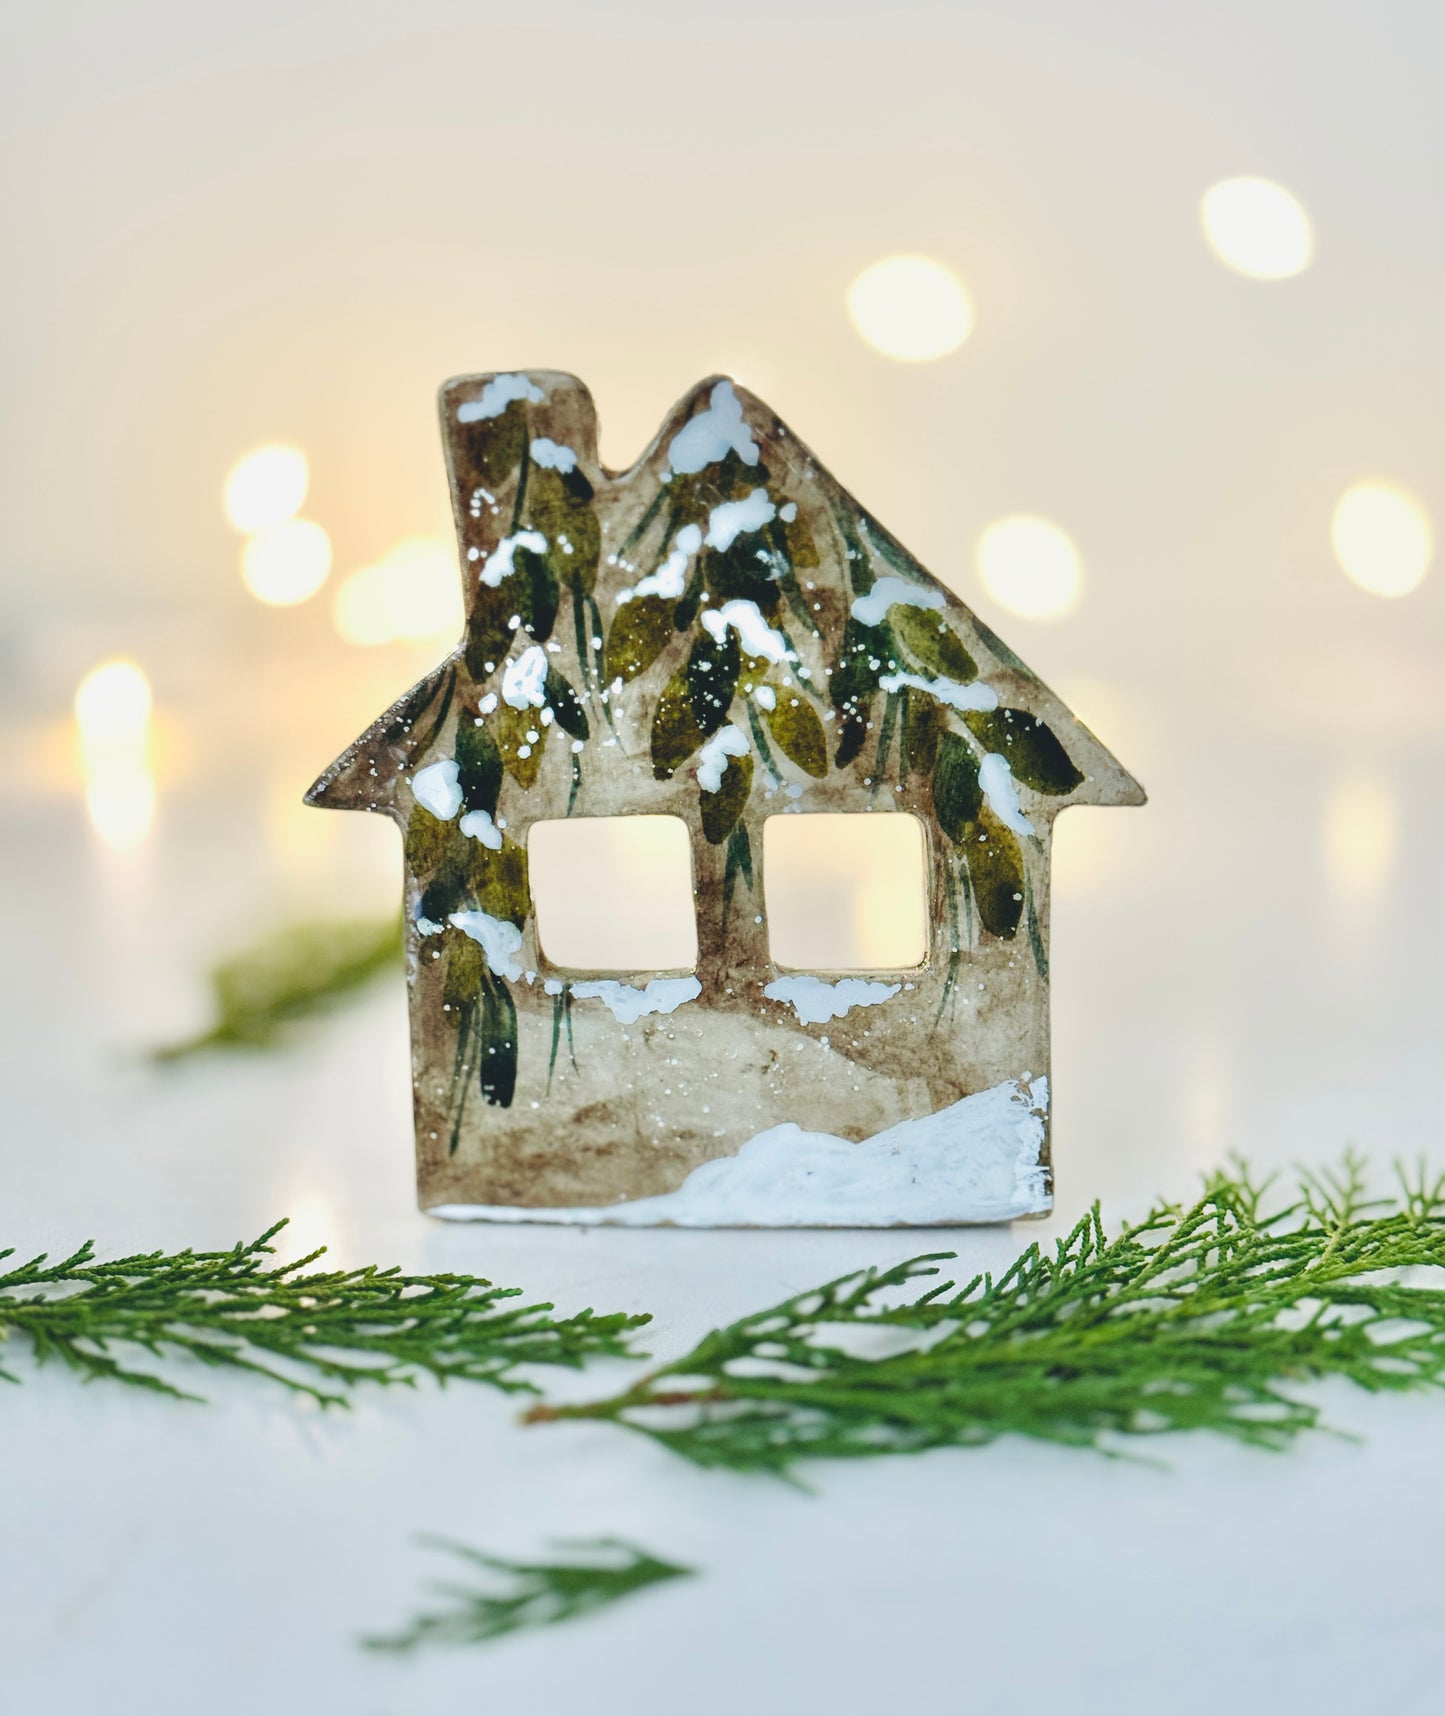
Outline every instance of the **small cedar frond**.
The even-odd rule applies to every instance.
[[[575,1551],[576,1558],[549,1563],[514,1562],[446,1539],[423,1538],[429,1546],[454,1556],[483,1576],[475,1586],[435,1582],[431,1588],[448,1599],[446,1606],[418,1614],[397,1633],[367,1636],[361,1641],[365,1649],[407,1655],[422,1647],[475,1645],[523,1630],[532,1630],[576,1619],[661,1582],[692,1575],[692,1569],[669,1563],[630,1543],[614,1538],[558,1544],[557,1549]]]
[[[1445,1385],[1445,1284],[1418,1275],[1445,1266],[1445,1183],[1418,1169],[1393,1202],[1368,1197],[1362,1160],[1349,1156],[1334,1171],[1301,1175],[1292,1199],[1266,1205],[1270,1189],[1241,1164],[1211,1177],[1192,1206],[1158,1203],[1143,1220],[1108,1234],[1096,1208],[1046,1251],[1031,1244],[998,1279],[980,1274],[960,1290],[946,1283],[900,1299],[897,1290],[936,1272],[941,1257],[917,1258],[888,1270],[866,1269],[709,1333],[691,1352],[607,1400],[574,1406],[532,1408],[531,1423],[576,1417],[613,1420],[647,1435],[699,1465],[787,1474],[801,1459],[862,1457],[985,1443],[1008,1433],[1117,1453],[1122,1439],[1204,1428],[1259,1448],[1282,1448],[1319,1422],[1317,1408],[1294,1393],[1299,1383],[1338,1375],[1376,1393]],[[889,1341],[839,1343],[839,1324],[859,1334],[887,1329]]]
[[[342,1271],[310,1271],[321,1250],[286,1264],[271,1264],[271,1241],[286,1223],[277,1222],[256,1240],[221,1252],[151,1252],[102,1263],[89,1242],[57,1265],[43,1255],[0,1274],[0,1335],[26,1338],[38,1363],[56,1360],[87,1379],[113,1380],[179,1396],[184,1392],[165,1377],[121,1359],[129,1350],[262,1375],[323,1404],[344,1404],[347,1392],[359,1382],[412,1385],[420,1378],[479,1381],[507,1390],[535,1392],[525,1367],[555,1364],[577,1369],[594,1356],[632,1356],[628,1336],[648,1318],[623,1314],[555,1316],[551,1304],[518,1305],[519,1289],[500,1288],[479,1277],[448,1274],[413,1276],[374,1266]]]

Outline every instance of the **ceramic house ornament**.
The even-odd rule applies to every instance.
[[[930,1225],[1012,1219],[1051,1208],[1049,1125],[1049,881],[1052,820],[1065,806],[1142,804],[1140,785],[1011,651],[867,513],[763,404],[727,378],[703,381],[676,406],[640,460],[619,474],[599,465],[594,402],[577,378],[540,371],[456,378],[441,389],[441,417],[459,537],[467,614],[464,641],[331,766],[307,795],[313,805],[384,812],[404,830],[406,935],[420,1204],[437,1214],[642,1225]],[[916,817],[926,851],[929,933],[923,963],[895,971],[797,971],[774,963],[761,861],[770,816]],[[582,971],[549,963],[528,878],[529,831],[538,822],[641,815],[680,818],[691,853],[697,953],[691,968]]]

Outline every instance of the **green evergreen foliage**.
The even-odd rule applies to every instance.
[[[217,1023],[197,1037],[153,1050],[154,1059],[173,1062],[212,1049],[253,1049],[274,1047],[297,1021],[326,1011],[380,974],[400,967],[402,942],[399,918],[382,921],[325,920],[293,924],[277,931],[215,967],[209,977]]]
[[[1266,1207],[1270,1189],[1243,1169],[1213,1176],[1192,1206],[1161,1203],[1142,1221],[1107,1235],[1097,1207],[1051,1248],[1032,1244],[1002,1276],[979,1275],[962,1287],[935,1279],[948,1252],[846,1276],[708,1334],[692,1351],[609,1399],[580,1406],[534,1406],[529,1422],[584,1418],[617,1421],[652,1437],[697,1464],[786,1475],[803,1458],[862,1458],[987,1442],[1009,1433],[1116,1453],[1128,1440],[1184,1430],[1210,1430],[1255,1447],[1279,1450],[1319,1424],[1319,1409],[1297,1393],[1299,1383],[1339,1376],[1373,1392],[1406,1392],[1445,1384],[1445,1284],[1409,1273],[1445,1267],[1445,1179],[1402,1178],[1396,1200],[1366,1198],[1361,1161],[1349,1156],[1336,1173],[1302,1176],[1291,1200]]]
[[[346,1392],[359,1383],[414,1385],[419,1378],[483,1382],[505,1390],[535,1392],[522,1367],[559,1364],[576,1370],[592,1357],[629,1355],[628,1336],[649,1318],[587,1311],[559,1319],[550,1304],[518,1304],[520,1289],[499,1288],[478,1277],[448,1274],[413,1276],[378,1267],[308,1273],[320,1250],[289,1264],[272,1264],[271,1239],[286,1225],[283,1220],[253,1241],[222,1252],[156,1252],[100,1262],[90,1241],[56,1264],[44,1254],[0,1274],[0,1337],[24,1340],[40,1363],[59,1361],[88,1380],[109,1379],[184,1399],[196,1399],[150,1367],[134,1368],[129,1351],[254,1373],[325,1405],[347,1404]],[[18,1382],[15,1373],[0,1369],[0,1380]],[[0,1266],[15,1253],[0,1250]]]
[[[485,1577],[476,1585],[434,1581],[431,1588],[448,1600],[445,1607],[419,1614],[395,1634],[367,1636],[362,1642],[367,1649],[405,1655],[426,1647],[475,1645],[520,1631],[546,1627],[585,1616],[658,1583],[692,1575],[692,1569],[668,1563],[623,1540],[610,1538],[556,1545],[557,1549],[576,1551],[581,1558],[551,1563],[525,1563],[503,1559],[448,1540],[428,1537],[422,1541],[451,1554]]]

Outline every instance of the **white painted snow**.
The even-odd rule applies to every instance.
[[[737,631],[744,654],[751,657],[761,657],[778,664],[796,659],[788,649],[781,635],[768,626],[755,602],[743,599],[731,599],[716,609],[705,609],[701,616],[702,624],[717,641],[721,642],[728,626]]]
[[[454,759],[445,759],[432,764],[416,772],[412,778],[412,790],[414,799],[433,815],[443,821],[450,821],[462,806],[462,796],[458,776],[458,765]]]
[[[926,691],[938,700],[956,709],[989,711],[998,708],[997,693],[984,682],[978,680],[965,686],[946,678],[929,679],[910,673],[900,672],[881,676],[879,684],[887,692],[896,692],[906,685]]]
[[[759,707],[768,712],[775,710],[777,701],[776,693],[773,687],[765,684],[757,686],[753,694],[753,699]]]
[[[632,587],[621,590],[616,598],[618,606],[631,599],[651,594],[670,600],[676,600],[684,594],[689,561],[702,545],[702,532],[697,524],[683,526],[674,539],[674,547],[659,567]]]
[[[876,580],[871,590],[853,601],[851,611],[853,618],[868,626],[881,625],[890,606],[899,605],[928,609],[944,608],[946,599],[941,590],[924,586],[893,576],[886,576]]]
[[[1048,1098],[1047,1079],[1023,1076],[965,1098],[933,1114],[901,1122],[859,1143],[787,1122],[755,1135],[734,1155],[703,1163],[673,1193],[609,1206],[561,1208],[473,1205],[437,1205],[428,1213],[446,1218],[635,1226],[774,1227],[933,1225],[1004,1221],[1051,1209],[1049,1171],[1041,1162]]]
[[[491,850],[501,850],[503,837],[489,813],[483,809],[477,809],[462,816],[458,826],[463,835],[477,840],[485,847]]]
[[[742,408],[730,381],[722,380],[713,387],[708,407],[693,416],[669,443],[668,456],[672,470],[679,474],[695,474],[733,449],[747,466],[758,464],[759,450],[742,413]]]
[[[639,988],[614,980],[579,981],[570,986],[574,997],[585,999],[597,998],[605,1002],[617,1020],[624,1024],[632,1024],[645,1015],[672,1013],[680,1006],[696,998],[701,992],[701,985],[697,977],[654,978]]]
[[[754,489],[742,500],[721,503],[710,511],[708,530],[705,539],[708,546],[720,550],[729,549],[739,535],[760,529],[776,516],[776,510],[765,489],[760,487]]]
[[[499,417],[514,400],[540,404],[545,396],[526,375],[512,373],[495,376],[486,383],[480,396],[458,406],[456,414],[459,423],[468,423]]]
[[[799,974],[776,979],[764,986],[765,997],[792,1005],[800,1024],[817,1024],[845,1017],[853,1007],[880,1004],[900,992],[902,985],[851,977],[830,982],[811,975]]]
[[[479,571],[480,582],[492,588],[498,587],[504,579],[511,576],[515,570],[514,556],[517,548],[522,547],[539,554],[544,553],[548,546],[546,537],[534,529],[524,529],[501,539]]]
[[[503,675],[501,690],[502,700],[510,707],[519,711],[530,707],[541,708],[545,702],[545,683],[548,667],[546,654],[540,645],[534,644],[506,665]]]
[[[983,758],[979,766],[979,782],[989,807],[1004,825],[1017,835],[1033,835],[1035,831],[1032,824],[1023,816],[1018,791],[1006,758],[997,753],[990,753]]]
[[[749,754],[749,745],[745,733],[734,724],[726,724],[706,741],[699,751],[696,776],[700,789],[714,794],[720,789],[729,757],[743,757]]]
[[[539,437],[532,440],[529,449],[531,460],[540,467],[556,470],[564,474],[571,473],[577,466],[577,456],[574,450],[547,437]]]
[[[490,972],[510,981],[522,977],[522,966],[515,956],[522,947],[522,931],[508,920],[494,918],[480,909],[450,913],[450,923],[482,946]]]

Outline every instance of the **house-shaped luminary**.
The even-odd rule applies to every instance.
[[[1142,804],[1144,792],[1107,750],[983,623],[882,528],[763,404],[725,378],[694,387],[632,468],[616,474],[599,465],[594,402],[573,376],[533,371],[451,380],[439,401],[460,545],[467,618],[463,642],[330,767],[307,795],[313,805],[384,812],[404,830],[406,935],[420,1203],[435,1213],[632,1224],[877,1225],[995,1221],[1049,1210],[1049,881],[1052,820],[1065,806]],[[772,955],[762,860],[764,822],[778,814],[916,817],[924,835],[930,929],[923,963],[893,972],[785,971]],[[698,954],[692,970],[575,970],[548,962],[528,877],[529,829],[541,822],[627,815],[679,817],[690,843]]]

